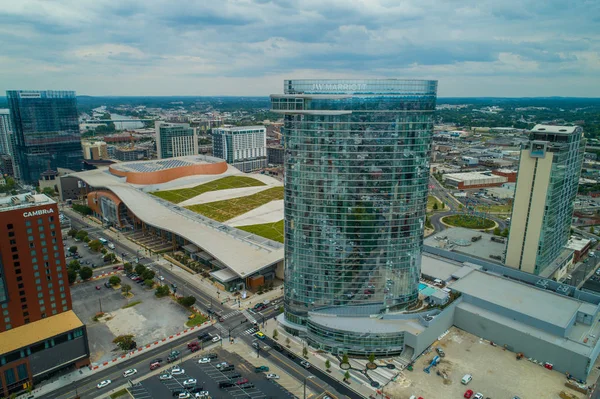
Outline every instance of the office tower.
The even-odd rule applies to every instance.
[[[272,111],[284,115],[285,175],[285,320],[289,325],[306,326],[309,322],[309,311],[328,308],[340,315],[364,315],[403,309],[417,300],[428,185],[430,148],[436,99],[437,81],[383,79],[379,80],[285,80],[283,95],[271,95]],[[310,340],[319,339],[314,333]]]
[[[16,165],[20,174],[20,179],[28,183],[35,184],[38,180],[41,173],[49,169],[65,168],[75,170],[81,170],[82,162],[82,153],[75,91],[7,91],[8,102],[15,136],[14,156]]]
[[[72,310],[59,216],[58,206],[51,198],[42,195],[19,195],[0,199],[0,312],[0,360],[0,395],[5,396],[23,389],[24,384],[41,380],[60,369],[74,366],[80,367],[89,363],[89,351],[85,327]]]
[[[242,126],[240,127],[225,127],[213,129],[213,156],[224,159],[229,164],[244,172],[248,172],[267,167],[266,128],[262,126]]]
[[[155,122],[157,153],[157,157],[160,159],[184,156],[198,155],[198,137],[195,129],[190,127],[189,124],[177,123],[168,123],[157,121]]]
[[[521,151],[505,265],[530,273],[547,277],[553,274],[555,270],[563,266],[556,263],[570,236],[571,222],[585,148],[582,128],[575,126],[536,125],[530,132],[529,141]]]
[[[11,146],[10,146],[12,135],[12,129],[10,119],[10,111],[7,109],[0,109],[0,154],[12,154]]]

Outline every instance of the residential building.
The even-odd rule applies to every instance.
[[[582,164],[585,145],[582,128],[575,126],[536,125],[530,132],[529,141],[521,151],[506,259],[506,265],[532,274],[551,275],[553,270],[548,269],[564,250],[570,236],[571,222]]]
[[[157,153],[158,159],[171,158],[175,157],[197,155],[198,153],[198,137],[195,129],[191,128],[189,124],[179,123],[167,123],[156,120],[155,124]]]
[[[148,157],[148,150],[144,148],[138,148],[122,147],[120,148],[114,148],[114,159],[125,162],[141,160]]]
[[[107,143],[103,141],[92,141],[94,142],[86,141],[82,142],[83,151],[83,155],[84,159],[89,160],[95,160],[108,159]]]
[[[400,327],[383,340],[374,329],[372,333],[354,330],[358,325],[370,323],[370,315],[403,310],[417,302],[429,174],[429,161],[438,81],[384,79],[380,80],[285,80],[283,95],[271,95],[272,111],[284,116],[285,170],[285,268],[284,317],[279,319],[287,331],[306,336],[310,345],[330,351],[365,355],[369,353],[386,354],[401,352],[404,333]],[[354,317],[354,327],[347,323],[337,325],[334,317],[318,315],[322,312]],[[348,339],[337,340],[344,334]]]
[[[267,167],[266,130],[265,126],[242,126],[240,127],[224,127],[213,129],[213,156],[224,159],[229,164],[244,172],[248,172]]]
[[[81,163],[83,158],[78,120],[76,95],[74,91],[18,91],[7,91],[8,102],[15,136],[14,153],[15,165],[21,180],[32,184],[38,181],[40,174],[49,168],[54,169],[61,167],[76,170],[81,170]]]
[[[7,109],[0,109],[0,154],[12,154],[11,144],[12,136],[12,126],[10,118],[10,111]]]
[[[72,309],[62,238],[58,206],[53,200],[42,194],[7,197],[0,199],[0,283],[0,306],[2,313],[0,320],[0,390],[2,397],[23,390],[27,384],[36,383],[61,370],[89,365],[89,350],[85,325],[79,320]]]
[[[267,160],[268,164],[277,165],[283,165],[284,161],[284,148],[280,146],[270,146],[268,147],[267,148]]]

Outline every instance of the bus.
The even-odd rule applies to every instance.
[[[97,239],[104,245],[108,243],[108,240],[105,239],[101,237],[102,238]]]

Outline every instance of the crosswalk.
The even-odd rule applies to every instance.
[[[256,319],[254,317],[248,310],[245,309],[240,312],[249,320],[249,321],[253,323],[257,323]]]
[[[233,311],[228,313],[221,316],[222,318],[226,320],[226,319],[237,316],[238,315],[241,313],[239,310],[235,310]]]

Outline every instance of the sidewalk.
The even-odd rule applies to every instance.
[[[288,350],[294,353],[300,358],[304,358],[302,354],[305,345],[305,341],[298,337],[286,333],[283,327],[280,327],[276,319],[270,319],[261,328],[262,332],[269,337],[273,337],[273,330],[278,329],[278,337],[277,342]],[[308,356],[307,360],[312,366],[317,368],[326,373],[325,362],[328,359],[330,363],[330,370],[329,375],[344,384],[346,383],[343,381],[346,370],[342,370],[339,366],[339,360],[334,356],[328,353],[306,346],[308,350]],[[371,386],[368,378],[358,371],[354,370],[350,370],[350,382],[347,386],[361,395],[365,397],[376,394],[376,389]],[[398,373],[398,370],[390,370],[383,368],[379,368],[373,371],[369,371],[369,375],[383,386]],[[353,368],[357,368],[364,369],[366,360],[349,359],[350,363]],[[383,365],[383,362],[376,361],[376,363]],[[286,340],[289,339],[289,348]]]
[[[246,309],[266,300],[272,301],[282,296],[284,291],[278,287],[261,295],[253,294],[249,293],[250,296],[244,299],[222,290],[213,285],[211,281],[203,277],[199,274],[192,274],[184,270],[177,265],[167,260],[163,257],[152,252],[148,255],[149,250],[145,247],[129,239],[129,237],[119,232],[115,232],[110,229],[104,229],[102,234],[109,237],[114,241],[121,241],[125,239],[129,241],[127,245],[140,252],[138,256],[147,258],[158,264],[161,267],[167,268],[170,272],[185,280],[190,284],[201,290],[216,301],[232,309]],[[66,208],[62,210],[69,216],[85,223],[91,227],[101,228],[102,226],[92,218],[83,217],[70,209]],[[178,287],[184,290],[186,287]],[[240,306],[238,306],[238,298],[240,302]],[[129,255],[133,257],[134,253]],[[211,304],[205,304],[207,307]]]

